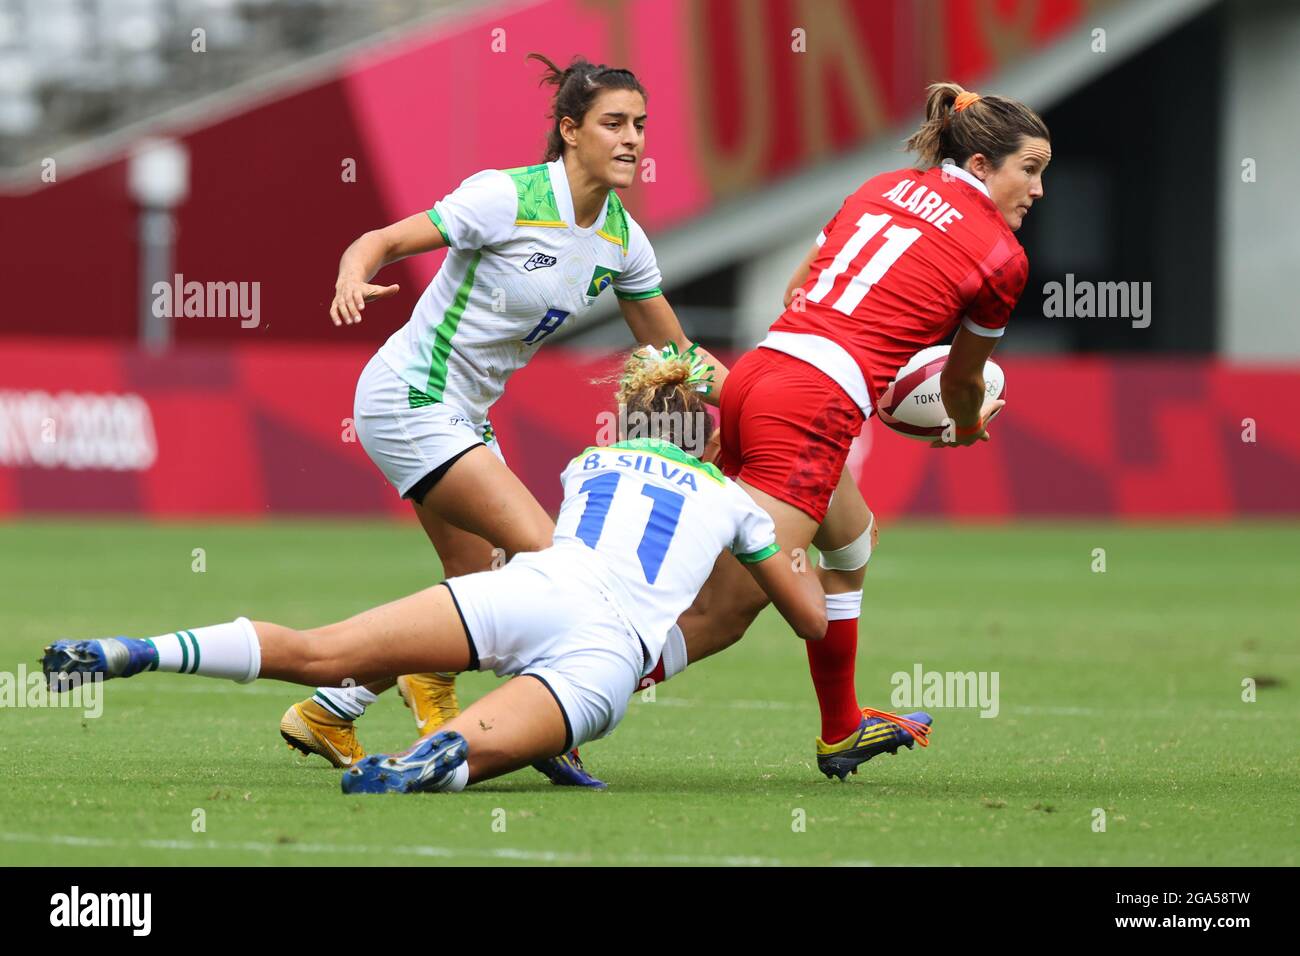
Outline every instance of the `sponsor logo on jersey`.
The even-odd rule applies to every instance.
[[[551,267],[557,264],[557,258],[539,253],[534,253],[524,264],[524,269],[531,272],[538,269]]]
[[[586,292],[586,296],[594,298],[598,296],[605,288],[611,284],[615,278],[621,274],[621,270],[616,270],[600,266],[596,266]]]

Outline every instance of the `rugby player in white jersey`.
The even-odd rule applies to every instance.
[[[65,688],[74,672],[124,678],[152,671],[189,673],[248,682],[260,677],[310,684],[381,680],[410,672],[488,669],[512,678],[400,754],[366,756],[343,773],[343,790],[348,793],[454,791],[562,753],[612,731],[625,714],[629,698],[660,656],[669,629],[696,596],[723,551],[733,553],[803,640],[819,640],[827,628],[825,601],[817,576],[781,555],[772,519],[741,487],[688,452],[713,427],[697,387],[704,366],[692,359],[652,352],[629,361],[618,397],[632,421],[639,412],[649,435],[583,451],[563,471],[565,494],[551,547],[514,556],[502,569],[463,575],[335,624],[304,631],[245,619],[144,639],[62,640],[46,648],[43,667],[55,689]]]
[[[489,568],[496,547],[509,556],[550,546],[552,519],[506,465],[487,415],[509,379],[555,331],[591,307],[606,287],[612,287],[631,333],[640,344],[692,346],[659,288],[660,276],[652,246],[613,190],[631,186],[644,149],[645,91],[632,73],[576,60],[565,70],[534,54],[548,68],[544,80],[556,86],[545,164],[476,173],[428,210],[356,239],[342,257],[330,315],[337,326],[360,322],[367,302],[392,296],[399,286],[370,283],[380,268],[404,257],[447,247],[447,259],[420,298],[409,321],[390,337],[360,374],[353,415],[361,445],[401,495],[410,500],[449,578]],[[289,745],[346,768],[365,756],[352,723],[392,680],[356,687],[324,688],[286,710],[279,729]],[[459,713],[452,675],[427,672],[401,675],[395,680],[423,735]],[[601,787],[572,753],[537,767],[557,782]],[[669,674],[686,666],[683,634],[672,622],[666,660],[676,662]],[[725,371],[716,361],[708,400],[715,405]]]

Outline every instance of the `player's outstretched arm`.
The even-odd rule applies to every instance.
[[[792,562],[784,552],[779,550],[765,560],[744,565],[799,637],[805,640],[820,640],[825,636],[827,625],[825,596],[817,575],[809,569],[795,570],[807,561]]]
[[[419,213],[383,228],[364,233],[346,249],[340,261],[335,293],[329,313],[335,325],[359,323],[366,302],[395,295],[399,289],[397,283],[386,286],[371,284],[369,280],[383,267],[408,256],[444,247],[448,242],[426,213]]]
[[[684,332],[672,308],[662,294],[645,299],[620,299],[619,304],[627,325],[638,342],[651,345],[659,350],[672,341],[682,353],[693,345]],[[728,370],[712,354],[697,346],[696,350],[714,369],[710,390],[704,394],[705,400],[716,406]]]

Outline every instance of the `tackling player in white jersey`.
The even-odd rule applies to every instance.
[[[825,599],[817,578],[781,556],[772,519],[736,484],[683,448],[712,426],[694,383],[692,360],[675,357],[660,361],[630,360],[619,396],[631,414],[645,413],[651,435],[580,453],[564,472],[565,497],[550,548],[519,554],[501,569],[465,575],[333,625],[304,631],[246,619],[144,639],[63,640],[46,648],[43,664],[53,688],[66,689],[74,673],[126,677],[149,671],[183,672],[247,682],[262,677],[305,683],[378,680],[421,669],[451,672],[483,668],[514,677],[402,753],[366,757],[343,774],[344,792],[452,791],[517,769],[611,732],[625,714],[629,698],[659,656],[667,631],[699,592],[721,552],[731,550],[802,638],[817,641],[826,631]]]
[[[409,498],[449,577],[489,568],[496,547],[509,556],[550,546],[553,527],[550,517],[506,465],[487,415],[509,379],[555,331],[589,308],[611,286],[635,340],[660,347],[670,343],[685,351],[692,346],[663,296],[653,248],[613,190],[631,185],[644,148],[645,92],[632,73],[576,60],[565,70],[534,54],[549,70],[544,80],[556,86],[546,164],[478,172],[427,211],[358,238],[342,256],[331,316],[336,325],[360,323],[366,302],[393,295],[399,288],[369,282],[383,266],[407,256],[448,247],[447,259],[421,296],[409,321],[390,337],[362,372],[356,392],[354,419],[361,445],[402,497]],[[279,729],[289,745],[344,767],[364,756],[352,723],[391,681],[353,688],[324,688],[286,710]],[[397,685],[423,735],[459,712],[451,675],[426,673],[398,676]],[[573,754],[539,767],[557,782],[599,786]],[[715,402],[726,372],[717,362],[709,400]],[[685,638],[673,627],[674,654],[685,664]]]

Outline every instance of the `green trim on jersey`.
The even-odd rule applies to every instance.
[[[608,197],[606,217],[602,229],[598,230],[598,235],[621,246],[624,257],[629,253],[629,229],[626,212],[617,194],[611,191]]]
[[[434,207],[426,211],[428,217],[441,234],[447,246],[451,247],[451,240],[441,216]]]
[[[615,292],[616,297],[623,300],[642,300],[664,295],[661,289],[657,287],[652,289],[641,292],[625,292],[619,291],[616,287]]]
[[[718,483],[725,485],[726,479],[713,464],[705,463],[669,442],[658,438],[639,438],[620,442],[607,446],[590,446],[572,460],[576,461],[591,453],[616,449],[651,453],[701,472]]]
[[[408,386],[408,408],[413,409],[424,407],[436,403],[435,399],[425,393],[420,391],[412,386]]]
[[[779,552],[779,546],[774,542],[758,551],[745,554],[736,554],[735,556],[738,561],[748,564],[755,564],[765,560],[771,557]]]
[[[517,225],[567,225],[561,219],[551,183],[548,164],[502,170],[513,180],[517,194]]]
[[[452,341],[467,305],[474,282],[477,267],[482,257],[482,249],[476,251],[467,268],[465,277],[458,288],[454,298],[436,329],[426,393],[433,401],[442,401],[447,382],[449,356],[452,349]]]

